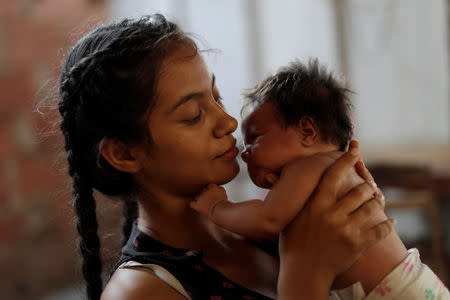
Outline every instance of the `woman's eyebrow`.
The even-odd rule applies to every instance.
[[[178,107],[187,102],[195,98],[199,98],[203,97],[205,93],[203,92],[195,92],[186,95],[182,97],[170,111],[169,113],[171,113],[175,111]]]
[[[200,98],[204,96],[205,94],[205,92],[195,92],[186,95],[182,97],[170,111],[170,113],[174,111],[180,106],[189,101],[195,98]],[[215,85],[215,77],[214,73],[210,73],[212,74],[212,83],[211,88],[213,89]]]

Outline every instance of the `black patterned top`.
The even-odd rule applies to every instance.
[[[123,247],[121,258],[114,269],[115,270],[122,264],[128,261],[135,261],[144,264],[156,264],[166,269],[179,281],[193,300],[267,300],[273,299],[248,289],[230,280],[213,268],[203,262],[202,256],[202,252],[188,249],[175,248],[165,245],[140,231],[135,222],[127,244]]]

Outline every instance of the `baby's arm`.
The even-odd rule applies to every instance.
[[[266,209],[262,200],[256,199],[236,203],[228,201],[228,199],[224,188],[210,183],[195,199],[195,201],[191,202],[191,207],[197,211],[210,218],[216,224],[230,231],[255,240],[275,239],[278,232],[271,233],[265,215]]]
[[[298,213],[301,209],[319,181],[322,174],[328,166],[334,162],[334,159],[327,155],[322,154],[296,160],[284,167],[281,173],[280,178],[273,186],[264,201],[256,199],[237,203],[228,201],[224,188],[214,185],[210,185],[191,203],[191,207],[210,218],[216,224],[233,232],[255,240],[271,239],[276,238],[279,233]]]

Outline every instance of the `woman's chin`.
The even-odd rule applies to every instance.
[[[240,169],[239,165],[236,160],[236,163],[232,165],[229,170],[227,170],[226,174],[225,174],[218,180],[217,180],[216,184],[220,185],[228,183],[234,179],[238,174]]]

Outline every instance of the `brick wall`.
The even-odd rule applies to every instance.
[[[0,0],[0,207],[0,289],[3,299],[36,299],[52,290],[68,286],[79,280],[78,253],[73,215],[70,200],[71,196],[70,185],[64,169],[64,159],[61,136],[51,132],[58,117],[45,107],[54,98],[52,93],[63,57],[69,47],[85,32],[108,18],[105,4],[101,1],[73,0]],[[45,99],[42,109],[44,116],[35,111],[38,103]],[[103,209],[103,214],[111,216],[113,211],[118,209],[114,207]]]

